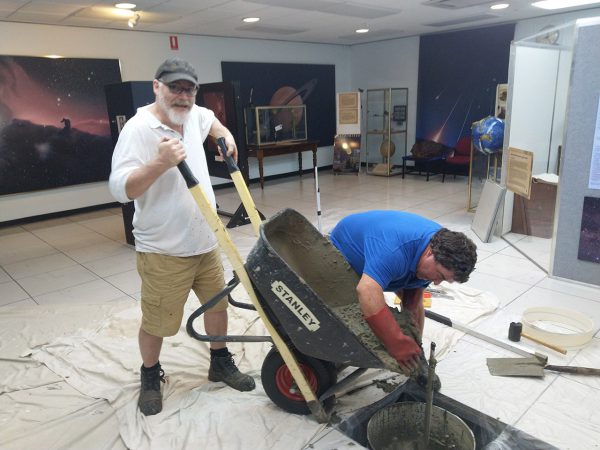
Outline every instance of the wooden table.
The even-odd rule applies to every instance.
[[[261,189],[264,189],[264,179],[263,160],[265,157],[296,153],[298,154],[299,171],[300,177],[302,174],[302,152],[310,150],[313,154],[313,169],[317,164],[316,157],[318,140],[306,140],[308,141],[282,142],[270,144],[258,145],[247,145],[247,153],[248,157],[256,157],[258,160],[260,183]]]

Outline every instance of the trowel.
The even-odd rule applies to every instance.
[[[487,364],[490,374],[497,376],[513,376],[536,377],[544,377],[546,370],[558,372],[582,375],[600,375],[600,369],[574,366],[569,366],[547,365],[547,357],[528,357],[526,358],[487,358]]]

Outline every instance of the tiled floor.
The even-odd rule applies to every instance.
[[[519,320],[524,309],[534,306],[550,306],[574,309],[594,319],[596,336],[585,349],[569,351],[565,357],[529,343],[524,346],[550,355],[550,364],[574,364],[600,367],[600,289],[548,278],[547,274],[499,237],[486,244],[482,243],[469,228],[474,215],[466,212],[467,188],[466,178],[447,179],[443,184],[437,176],[428,181],[415,176],[387,178],[363,175],[333,175],[325,171],[319,175],[322,212],[323,232],[328,232],[341,218],[350,213],[372,209],[398,209],[414,212],[435,220],[453,230],[466,232],[478,245],[479,261],[468,285],[494,293],[500,299],[501,309],[476,325],[477,331],[505,340],[510,320]],[[135,251],[125,243],[120,207],[23,225],[0,228],[0,315],[3,308],[61,303],[76,305],[107,302],[128,297],[139,299],[140,284],[135,265]],[[597,407],[600,402],[600,383],[597,378],[549,373],[544,379],[504,378],[490,376],[485,365],[485,358],[499,355],[516,356],[470,336],[464,336],[452,353],[438,364],[438,373],[443,381],[443,393],[489,415],[496,417],[562,449],[585,449],[600,448],[600,418]],[[292,207],[317,224],[316,200],[313,177],[303,176],[265,182],[264,191],[254,184],[250,191],[259,210],[267,217],[285,207]],[[246,255],[255,241],[250,224],[228,230],[242,256]],[[522,235],[512,235],[509,240],[527,244],[546,268],[548,264],[547,244]],[[233,187],[215,191],[220,210],[233,212],[241,202]]]

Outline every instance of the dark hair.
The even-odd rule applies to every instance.
[[[462,283],[466,282],[469,278],[470,273],[474,270],[474,267],[477,260],[476,245],[463,233],[450,231],[444,227],[434,234],[429,244],[435,260],[445,268],[453,272],[455,281]]]

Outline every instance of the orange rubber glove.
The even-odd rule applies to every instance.
[[[381,310],[365,319],[376,336],[384,345],[389,354],[396,360],[406,373],[416,368],[421,350],[419,346],[414,340],[403,333],[388,307],[384,306]]]

